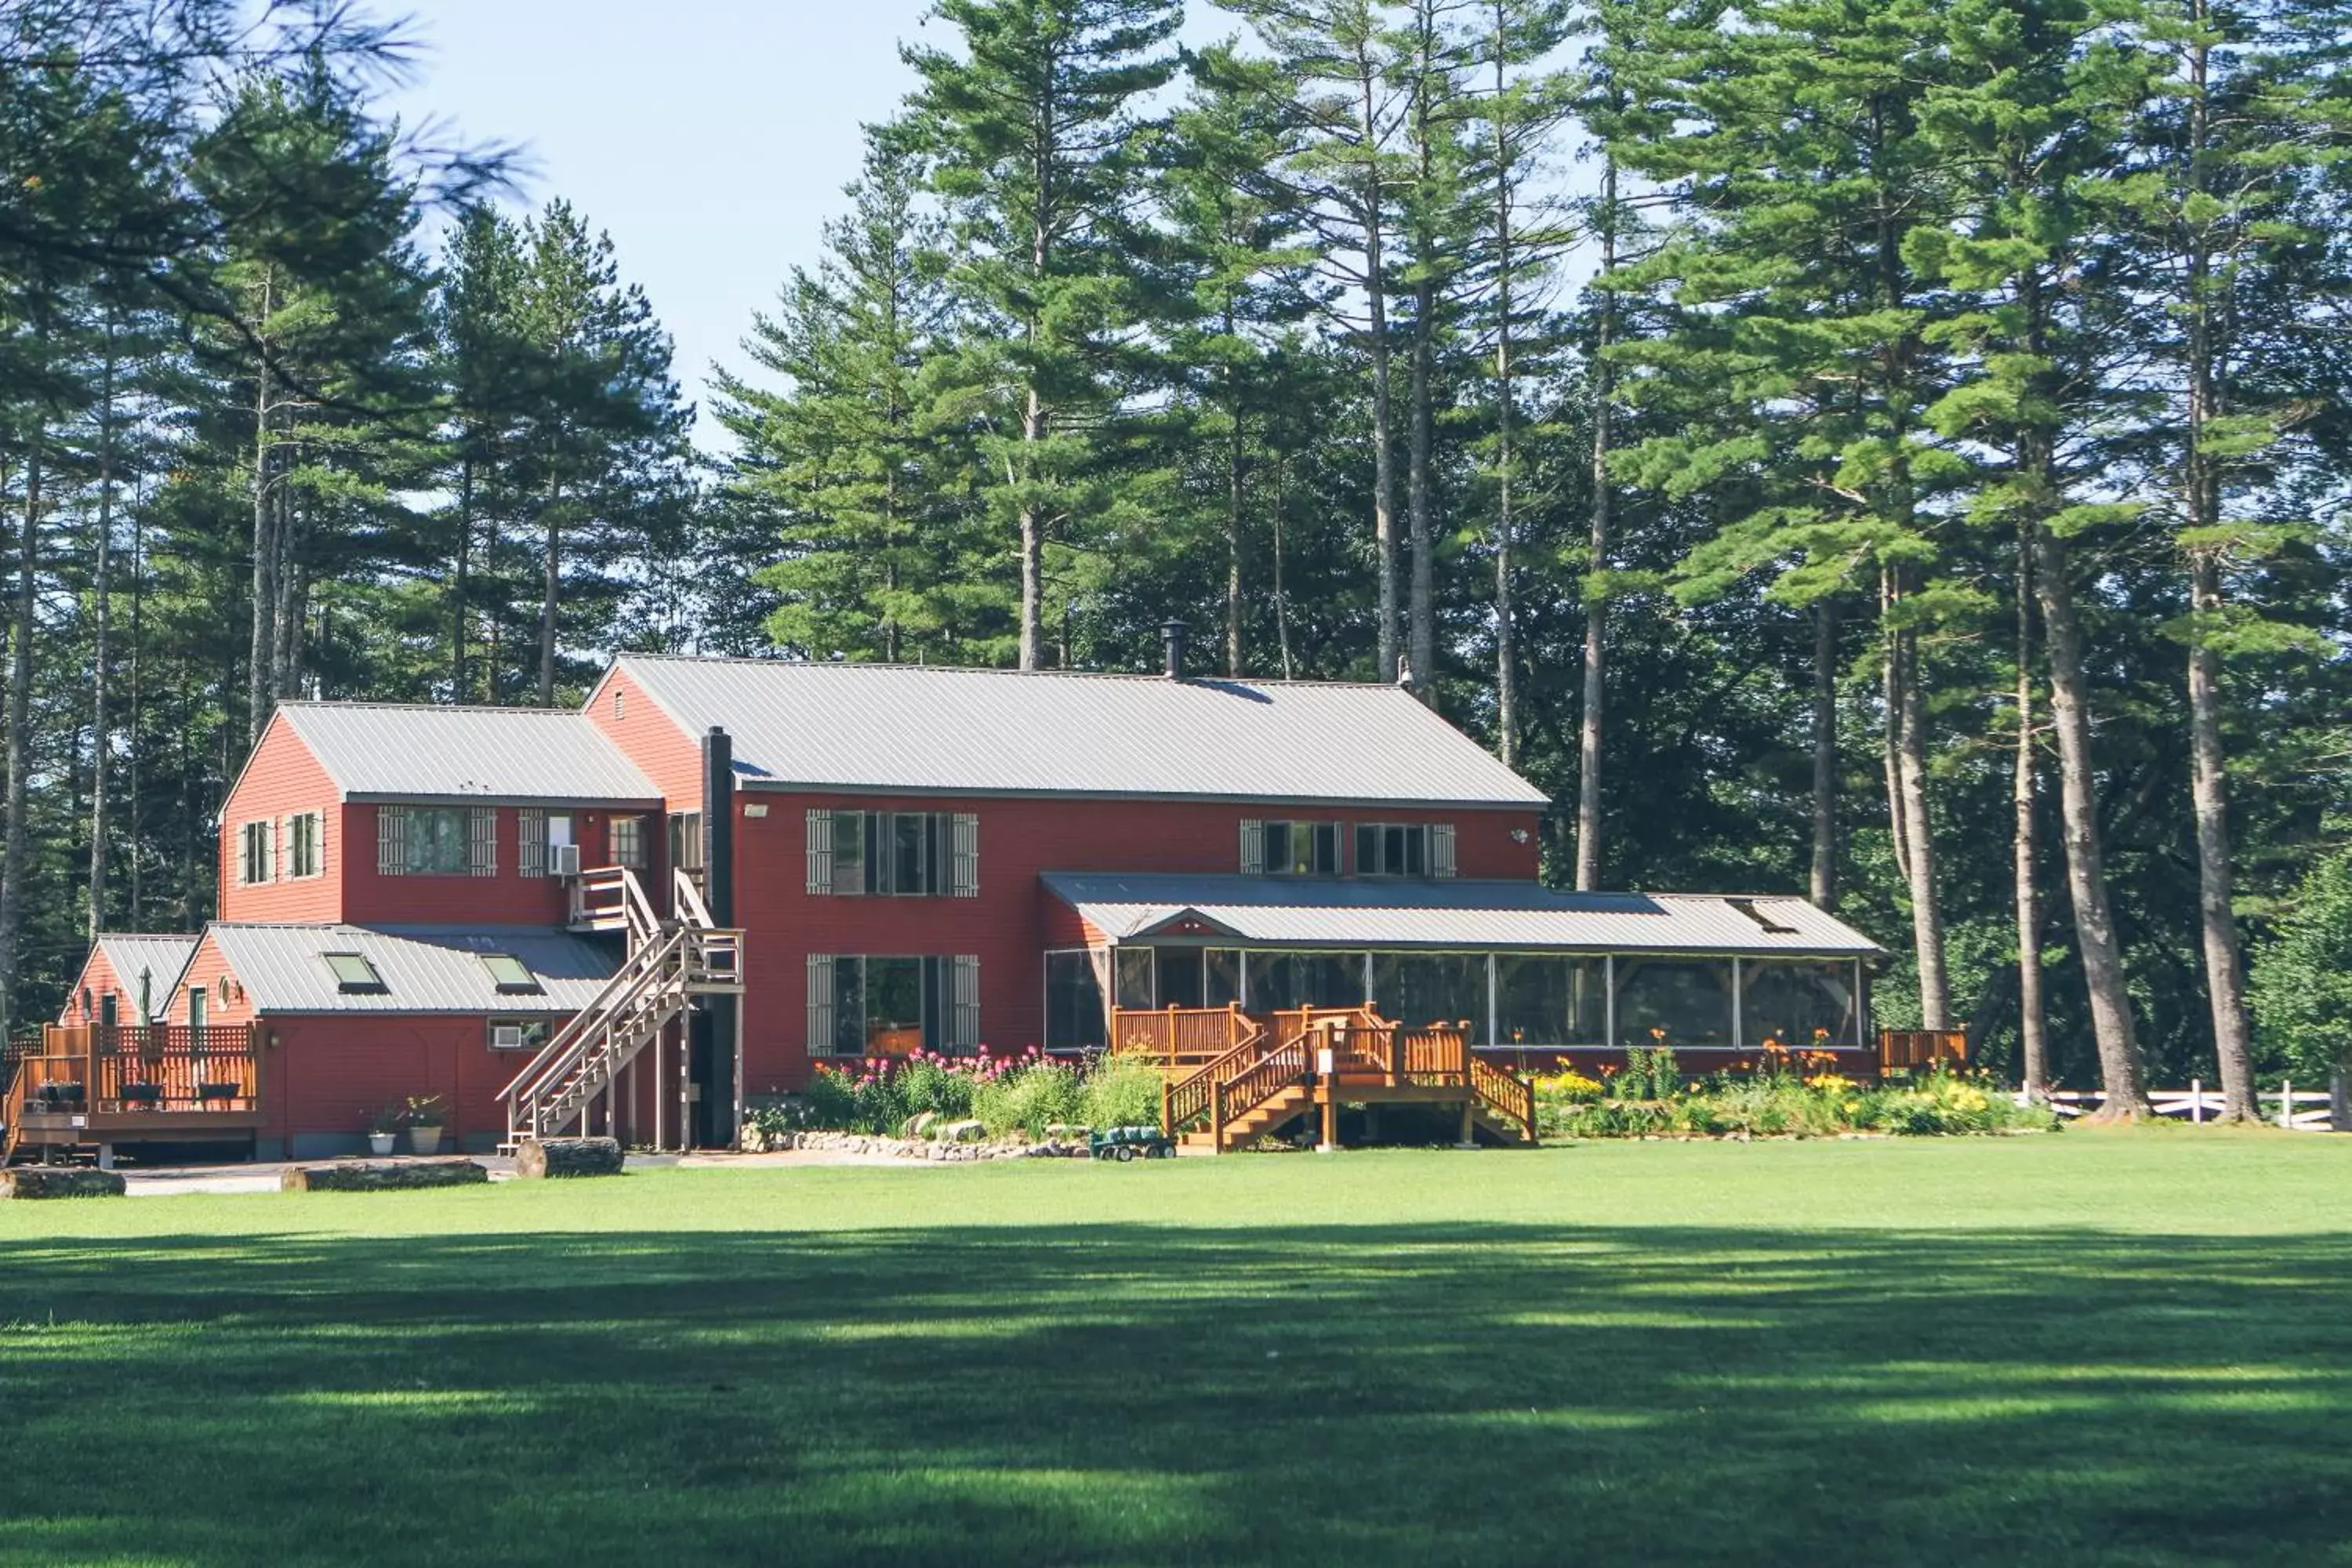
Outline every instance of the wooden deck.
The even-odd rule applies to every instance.
[[[0,1063],[0,1164],[30,1150],[45,1153],[94,1145],[103,1155],[118,1143],[248,1142],[262,1123],[261,1078],[256,1032],[251,1026],[48,1026],[37,1041],[19,1042]]]
[[[1342,1105],[1405,1103],[1457,1108],[1461,1118],[1460,1142],[1471,1142],[1482,1132],[1507,1143],[1533,1142],[1533,1092],[1526,1081],[1477,1058],[1458,1025],[1410,1028],[1381,1017],[1369,1007],[1285,1010],[1255,1016],[1230,1008],[1115,1013],[1113,1022],[1114,1048],[1157,1057],[1163,1068],[1162,1130],[1193,1146],[1222,1152],[1310,1113],[1318,1116],[1323,1146],[1337,1147],[1338,1111]]]

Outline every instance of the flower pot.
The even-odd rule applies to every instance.
[[[394,1132],[369,1132],[368,1137],[371,1152],[378,1156],[387,1156],[394,1152],[396,1136]]]
[[[436,1124],[415,1124],[408,1129],[413,1151],[420,1155],[436,1153],[442,1142],[443,1128]]]

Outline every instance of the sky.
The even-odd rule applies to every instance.
[[[408,132],[438,126],[435,140],[512,144],[526,156],[514,205],[534,207],[559,195],[613,238],[624,279],[642,285],[676,342],[675,372],[687,394],[706,410],[698,438],[715,447],[721,437],[707,416],[711,363],[748,369],[738,346],[756,311],[771,308],[790,268],[817,259],[822,222],[844,210],[840,189],[858,173],[862,124],[888,117],[913,83],[897,51],[900,40],[946,36],[942,24],[922,25],[926,0],[399,0],[424,47],[416,73],[392,99]]]
[[[897,52],[899,38],[916,37],[929,0],[404,0],[422,46],[415,76],[393,99],[407,131],[431,130],[435,142],[497,142],[520,149],[523,171],[509,203],[532,208],[559,195],[614,238],[624,279],[642,285],[676,342],[675,371],[687,395],[707,409],[712,363],[745,365],[738,347],[756,311],[770,307],[791,268],[816,259],[821,223],[843,208],[840,188],[858,173],[863,123],[889,116],[912,82]],[[701,438],[715,440],[715,426],[705,417]]]

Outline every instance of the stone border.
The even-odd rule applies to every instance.
[[[974,1163],[1013,1159],[1083,1158],[1089,1152],[1086,1142],[1057,1139],[1036,1142],[950,1142],[905,1139],[862,1133],[814,1130],[763,1135],[759,1148],[746,1152],[803,1151],[881,1156],[937,1163]]]

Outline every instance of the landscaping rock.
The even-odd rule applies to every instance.
[[[623,1173],[625,1153],[617,1139],[601,1136],[525,1141],[516,1149],[514,1174],[522,1179],[560,1178],[614,1175]]]
[[[0,1199],[37,1199],[124,1195],[126,1189],[125,1178],[118,1173],[92,1168],[64,1166],[27,1166],[0,1170]]]
[[[282,1191],[343,1191],[364,1192],[416,1189],[481,1184],[488,1182],[488,1168],[469,1159],[379,1161],[347,1160],[327,1164],[289,1166],[281,1176]]]

